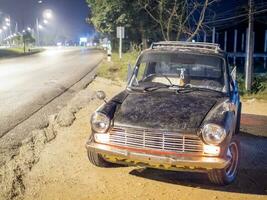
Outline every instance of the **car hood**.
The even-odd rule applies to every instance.
[[[189,131],[196,130],[201,124],[207,114],[210,110],[216,103],[218,98],[210,97],[212,96],[199,95],[199,93],[194,92],[186,93],[182,93],[178,94],[173,91],[156,91],[158,92],[138,93],[131,93],[126,97],[122,103],[118,108],[114,116],[114,126],[127,126],[143,128],[155,129],[159,129],[171,131],[175,131],[180,130]]]

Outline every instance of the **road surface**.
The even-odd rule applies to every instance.
[[[13,128],[26,119],[57,96],[61,94],[87,74],[102,60],[104,54],[99,51],[94,50],[75,48],[49,48],[44,52],[30,56],[21,57],[12,59],[0,60],[0,138]]]

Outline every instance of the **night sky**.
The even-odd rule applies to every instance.
[[[68,39],[76,40],[80,37],[85,36],[92,33],[92,29],[85,21],[89,11],[88,7],[84,0],[41,0],[44,2],[40,5],[37,0],[0,0],[0,12],[9,14],[12,20],[18,22],[19,32],[23,29],[28,26],[34,27],[35,25],[36,18],[42,19],[42,11],[46,9],[50,9],[54,12],[54,17],[50,24],[46,29],[46,31],[54,32],[54,33],[66,35]]]

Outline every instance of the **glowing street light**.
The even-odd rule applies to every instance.
[[[8,22],[7,21],[6,26],[10,27],[10,23]]]
[[[48,20],[44,19],[43,22],[44,24],[48,24]]]
[[[51,19],[53,17],[52,10],[48,9],[44,11],[43,14],[44,19]]]
[[[2,29],[7,30],[7,27],[5,26],[2,27],[4,28]]]
[[[9,18],[5,18],[6,23],[7,22],[10,22],[10,19]]]
[[[43,29],[43,26],[39,24],[38,27],[39,29]]]
[[[28,29],[26,30],[31,31],[31,28],[29,27],[26,28]]]

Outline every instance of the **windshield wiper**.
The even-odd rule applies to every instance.
[[[161,85],[157,86],[149,86],[145,87],[139,86],[135,86],[127,87],[131,90],[141,92],[151,92],[155,91],[159,89],[168,88],[172,86],[169,85]]]
[[[148,92],[152,92],[158,90],[159,89],[168,88],[172,86],[166,85],[162,85],[160,86],[156,86],[146,87],[145,86],[144,91]]]
[[[205,87],[199,87],[190,85],[192,84],[189,84],[185,85],[186,86],[179,88],[177,91],[176,89],[177,93],[185,93],[195,91],[210,91],[219,93],[223,93],[224,92],[213,89]]]

